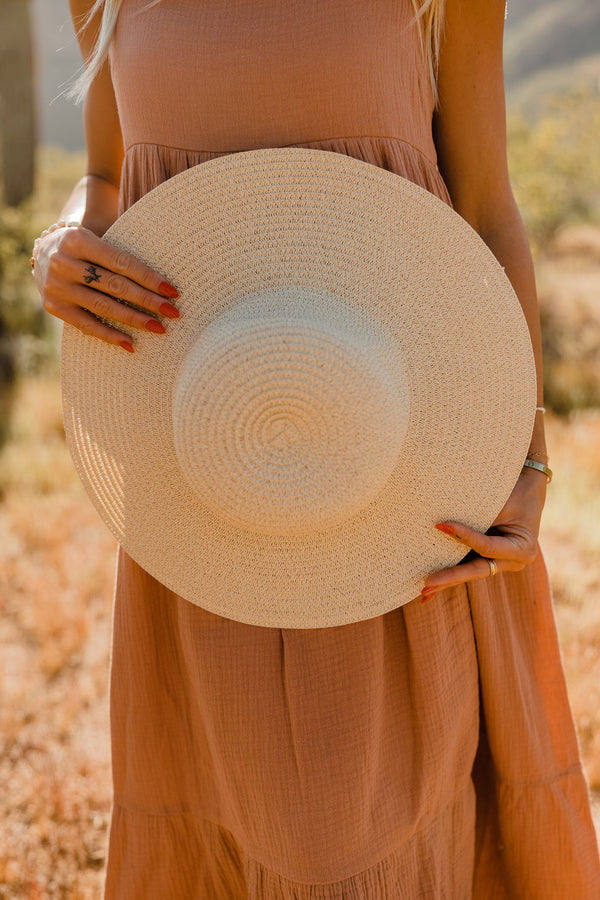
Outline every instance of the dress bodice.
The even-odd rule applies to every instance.
[[[166,0],[148,9],[146,0],[124,0],[111,51],[111,64],[126,148],[136,143],[155,143],[187,150],[234,151],[339,138],[388,137],[406,141],[435,164],[436,158],[431,132],[433,99],[411,0],[373,0],[369,3],[344,0],[302,0],[294,3],[271,0]]]
[[[345,153],[403,175],[451,202],[436,164],[436,153],[432,135],[433,95],[426,61],[421,48],[421,25],[415,21],[411,0],[326,0],[299,0],[293,3],[272,0],[164,0],[149,8],[147,0],[124,0],[109,55],[125,149],[120,208],[121,212],[148,190],[190,166],[226,153],[275,146],[305,146]]]

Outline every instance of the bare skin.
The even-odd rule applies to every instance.
[[[434,118],[434,133],[440,170],[448,187],[454,207],[482,237],[506,271],[522,306],[530,332],[536,365],[538,386],[537,405],[543,407],[541,334],[533,264],[525,230],[509,181],[506,150],[505,102],[502,62],[502,48],[505,8],[504,0],[447,0],[445,37],[440,59],[438,79],[440,107]],[[459,522],[445,523],[471,552],[459,566],[436,572],[425,579],[425,597],[432,596],[426,589],[439,589],[490,576],[489,558],[496,560],[498,572],[520,570],[535,559],[538,551],[537,541],[547,485],[545,474],[525,467],[507,502],[486,534],[482,534]],[[541,462],[547,462],[543,417],[538,411],[528,455]]]
[[[113,247],[100,237],[117,218],[120,175],[123,157],[123,145],[117,109],[109,70],[106,64],[90,89],[84,105],[84,122],[88,155],[87,175],[75,187],[61,214],[60,219],[81,222],[81,228],[66,228],[51,232],[39,244],[34,272],[45,310],[88,334],[131,351],[135,346],[135,329],[149,330],[159,334],[165,329],[164,319],[175,318],[178,314],[173,302],[177,295],[176,287],[167,285],[163,276],[129,254]],[[78,35],[83,58],[87,59],[92,52],[99,22],[97,17]],[[71,0],[71,12],[76,30],[94,4],[90,0]],[[148,311],[142,312],[120,302],[121,298]],[[96,316],[101,316],[115,323],[114,327],[101,322]]]
[[[538,378],[538,406],[542,405],[542,356],[539,317],[533,265],[525,229],[511,189],[507,165],[502,50],[505,0],[447,0],[445,29],[438,76],[440,103],[433,122],[439,165],[456,211],[476,230],[505,269],[519,298],[530,330]],[[80,222],[81,227],[55,230],[40,241],[34,272],[45,310],[90,335],[133,352],[136,328],[159,332],[166,319],[176,317],[176,287],[167,285],[162,275],[125,252],[115,249],[100,237],[117,218],[120,174],[123,157],[123,143],[112,83],[106,65],[89,90],[84,106],[84,121],[88,154],[88,174],[76,185],[61,214],[61,219]],[[427,600],[440,589],[491,576],[487,558],[495,559],[498,572],[520,570],[535,559],[541,517],[546,497],[546,475],[525,467],[506,504],[485,535],[459,522],[439,523],[449,535],[448,540],[458,540],[471,551],[460,565],[433,573],[425,579],[422,598]],[[537,413],[529,456],[547,462],[542,414]],[[99,18],[78,35],[84,60],[91,54]],[[93,5],[92,0],[69,0],[76,29]],[[135,304],[148,312],[133,309],[119,299]],[[101,315],[115,325],[103,324],[96,316]]]

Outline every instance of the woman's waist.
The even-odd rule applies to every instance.
[[[163,158],[180,157],[183,153],[189,157],[202,157],[198,161],[226,154],[275,147],[303,147],[319,149],[332,149],[338,152],[358,153],[363,152],[366,161],[371,161],[374,156],[380,157],[393,151],[420,159],[426,165],[436,168],[437,162],[435,146],[432,139],[419,141],[415,135],[403,136],[390,133],[365,133],[360,131],[314,137],[309,134],[289,133],[285,136],[274,130],[270,133],[257,133],[242,135],[235,133],[218,135],[205,132],[202,137],[194,139],[190,136],[180,135],[177,141],[171,140],[168,135],[129,133],[125,135],[125,160],[129,160],[132,155],[153,157],[160,154]]]
[[[341,153],[385,169],[410,180],[433,193],[445,202],[452,205],[445,183],[434,162],[419,148],[400,138],[387,135],[348,135],[301,142],[262,144],[258,146],[248,146],[248,142],[236,143],[234,148],[211,149],[191,147],[179,147],[151,142],[136,142],[127,146],[121,180],[120,213],[126,209],[139,198],[159,184],[191,167],[223,155],[270,146],[293,146]]]

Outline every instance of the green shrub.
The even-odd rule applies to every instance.
[[[600,95],[591,89],[583,89],[549,98],[543,110],[534,121],[530,122],[518,111],[510,114],[507,119],[509,164],[511,179],[516,199],[522,214],[534,252],[543,251],[560,227],[585,222],[600,222]]]

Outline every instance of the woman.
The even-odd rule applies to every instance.
[[[438,525],[471,552],[460,565],[429,575],[419,599],[383,616],[341,627],[305,630],[254,627],[216,616],[179,598],[147,574],[121,548],[118,553],[111,669],[111,711],[114,796],[105,896],[109,898],[253,898],[535,898],[571,900],[600,896],[600,864],[561,664],[546,569],[536,541],[548,482],[543,472],[524,468],[507,503],[487,535],[454,521]],[[138,328],[162,334],[177,315],[177,286],[100,238],[116,217],[152,187],[192,165],[226,153],[270,146],[301,146],[347,153],[411,179],[453,206],[482,237],[511,278],[530,328],[538,376],[538,407],[529,457],[547,464],[543,424],[540,332],[533,269],[525,231],[512,194],[506,164],[502,50],[504,4],[498,0],[445,0],[429,0],[419,9],[408,0],[306,2],[165,0],[148,5],[144,0],[70,0],[87,69],[84,114],[89,159],[88,174],[75,188],[61,215],[67,224],[52,228],[36,245],[34,272],[47,312],[132,354]],[[136,310],[114,298],[129,300],[147,312]]]

